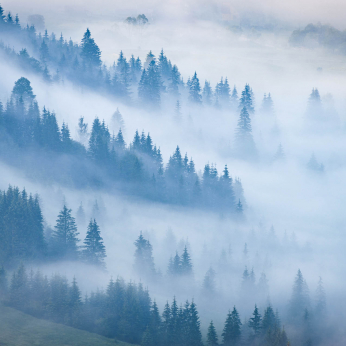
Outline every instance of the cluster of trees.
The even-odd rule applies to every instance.
[[[126,23],[133,25],[144,25],[149,23],[149,21],[147,17],[143,14],[141,14],[136,17],[127,17],[125,21],[126,21]]]
[[[197,175],[192,158],[188,158],[187,154],[183,158],[178,145],[165,168],[163,165],[161,151],[155,146],[149,133],[139,135],[137,130],[133,140],[128,147],[124,140],[121,128],[116,136],[111,136],[108,126],[97,118],[93,122],[90,135],[87,130],[87,125],[81,117],[79,124],[79,131],[80,137],[89,138],[87,148],[82,144],[72,139],[68,125],[64,122],[60,129],[55,114],[44,108],[41,113],[29,80],[23,77],[15,82],[11,97],[4,108],[0,102],[0,130],[2,137],[0,144],[5,149],[2,155],[13,161],[17,156],[8,154],[15,149],[14,142],[20,149],[20,153],[31,151],[36,158],[38,152],[49,161],[55,154],[56,158],[69,155],[74,157],[73,168],[67,159],[57,166],[57,172],[53,173],[50,178],[58,172],[57,179],[65,178],[80,186],[106,184],[109,179],[123,183],[119,188],[146,198],[166,203],[171,203],[188,206],[195,206],[230,213],[242,213],[239,203],[239,199],[243,201],[243,191],[240,180],[233,182],[226,165],[221,177],[215,166],[206,164],[202,178]]]
[[[331,50],[338,53],[345,54],[346,52],[345,45],[346,39],[346,35],[344,31],[341,31],[332,26],[319,23],[315,25],[315,24],[310,23],[303,29],[298,29],[293,31],[290,37],[290,42],[293,46],[314,48],[316,45],[320,45],[323,47]]]
[[[88,225],[85,239],[82,246],[77,245],[81,240],[77,238],[79,234],[75,220],[75,219],[72,215],[72,210],[67,208],[65,204],[58,216],[54,230],[48,239],[49,249],[49,256],[55,259],[62,260],[82,260],[86,263],[100,267],[105,267],[104,258],[105,260],[106,254],[105,247],[100,233],[100,229],[95,219],[91,219]]]
[[[0,263],[4,265],[22,260],[38,260],[43,258],[47,250],[44,235],[43,219],[38,196],[29,195],[25,190],[21,191],[16,187],[10,186],[7,191],[0,191]]]
[[[104,267],[105,249],[98,225],[95,220],[90,220],[83,245],[79,246],[78,232],[75,220],[71,213],[71,209],[68,209],[65,205],[59,214],[53,231],[47,236],[44,231],[42,211],[40,207],[39,196],[28,195],[24,188],[21,192],[18,187],[12,187],[10,186],[7,191],[0,191],[0,264],[8,266],[12,266],[17,264],[21,261],[39,261],[44,259],[57,260],[82,260],[87,263],[95,266]]]
[[[252,316],[248,321],[246,326],[248,329],[245,337],[239,314],[235,306],[228,314],[224,326],[222,334],[222,345],[228,346],[245,344],[250,345],[285,346],[289,345],[288,339],[285,330],[281,327],[281,323],[279,318],[278,313],[274,313],[273,308],[269,305],[265,310],[263,317],[263,319],[256,305]],[[208,328],[207,341],[207,346],[219,346],[219,338],[212,320]]]
[[[161,316],[156,302],[152,300],[147,289],[143,288],[142,284],[126,283],[120,278],[115,281],[111,279],[105,291],[98,290],[83,298],[75,277],[69,285],[67,278],[56,273],[49,278],[38,271],[28,273],[23,263],[12,275],[8,281],[7,272],[2,268],[0,272],[0,288],[4,302],[8,305],[37,317],[64,324],[144,346],[164,345],[190,345],[203,346],[199,315],[196,304],[187,302],[179,307],[175,297],[170,305],[167,301]],[[227,315],[222,334],[223,345],[236,345],[246,340],[248,345],[266,345],[285,346],[289,343],[285,332],[281,327],[281,323],[277,312],[276,315],[270,305],[264,312],[263,319],[256,306],[251,318],[247,322],[248,331],[243,328],[238,312],[235,307]],[[212,346],[219,345],[218,338],[213,322],[211,322],[207,332],[206,344]]]
[[[213,91],[209,82],[205,81],[203,90],[196,72],[184,83],[177,66],[172,64],[162,49],[157,59],[150,50],[144,62],[132,55],[128,61],[120,51],[118,60],[109,68],[102,63],[100,50],[93,38],[88,28],[84,34],[80,44],[73,43],[71,39],[67,42],[61,34],[58,40],[53,32],[50,36],[47,31],[37,34],[34,26],[22,28],[17,17],[15,36],[23,44],[29,45],[18,54],[12,49],[2,44],[2,50],[25,69],[42,74],[47,82],[58,82],[65,78],[70,80],[110,94],[126,102],[138,99],[140,105],[155,108],[160,107],[161,99],[164,94],[177,101],[182,97],[188,100],[193,104],[202,104],[236,110],[239,103],[243,109],[243,99],[238,100],[238,94],[235,86],[231,92],[227,78],[222,78]],[[129,17],[126,21],[131,24],[145,25],[148,21],[145,15],[140,15],[136,18]],[[13,31],[11,21],[3,16],[3,25],[0,25],[0,31]],[[36,58],[28,55],[28,48],[33,51]],[[244,90],[249,90],[253,99],[252,89],[247,85]],[[4,12],[0,6],[0,13]],[[9,13],[8,18],[12,18]]]

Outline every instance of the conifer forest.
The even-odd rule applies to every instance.
[[[13,322],[16,314],[37,320],[37,328],[47,322],[68,328],[70,335],[81,331],[118,345],[165,346],[338,346],[346,345],[346,255],[345,215],[346,191],[346,117],[345,4],[338,0],[294,1],[289,3],[267,0],[262,2],[229,0],[145,1],[44,1],[0,0],[0,298],[1,322],[11,323],[23,343],[9,342],[10,332],[0,333],[0,345],[54,345],[66,345],[57,333],[43,343],[28,326]]]

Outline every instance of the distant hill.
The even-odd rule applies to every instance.
[[[131,344],[126,343],[107,338],[96,334],[47,321],[38,319],[11,308],[0,306],[0,345],[3,346],[62,346],[130,346]]]
[[[329,25],[325,25],[319,24],[316,25],[312,24],[308,24],[304,29],[300,29],[293,31],[291,35],[289,40],[290,44],[294,46],[312,48],[321,46],[322,47],[332,50],[337,53],[342,54],[346,54],[346,31],[341,31]]]

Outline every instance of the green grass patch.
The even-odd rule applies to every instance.
[[[96,334],[55,323],[35,318],[19,311],[8,307],[0,306],[0,346],[93,346],[130,346],[130,344],[118,341],[108,338]]]

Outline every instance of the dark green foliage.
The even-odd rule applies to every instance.
[[[208,328],[207,339],[207,346],[218,346],[218,338],[214,325],[212,320]]]
[[[223,339],[223,345],[227,346],[231,346],[239,344],[241,339],[241,326],[242,324],[240,320],[238,312],[234,306],[233,311],[228,313],[225,323],[222,335]]]
[[[152,108],[159,108],[161,101],[161,94],[162,84],[161,77],[158,66],[153,58],[149,64],[147,68],[143,70],[140,81],[138,87],[138,96],[140,100],[143,104],[148,106]]]
[[[101,58],[100,60],[101,53],[99,48],[95,42],[93,38],[91,38],[91,34],[89,29],[87,29],[83,36],[81,44],[81,56],[85,62],[89,67],[98,67],[101,63]]]
[[[251,328],[253,333],[252,337],[255,338],[259,337],[260,333],[261,333],[262,323],[262,319],[260,314],[256,305],[253,313],[253,317],[250,318],[249,323],[248,323],[250,328]]]
[[[77,238],[79,234],[77,227],[75,223],[75,218],[71,214],[72,209],[68,209],[64,204],[63,208],[59,214],[57,219],[57,223],[52,238],[52,249],[53,253],[57,258],[62,259],[68,259],[75,260],[79,258],[78,245],[79,239]]]
[[[17,263],[21,260],[31,260],[43,258],[46,250],[46,246],[43,231],[43,219],[39,202],[38,196],[34,197],[31,194],[29,197],[24,189],[21,193],[18,188],[10,186],[7,191],[0,191],[0,263],[7,264]]]
[[[19,100],[21,97],[23,101],[30,102],[35,98],[35,95],[33,94],[33,90],[28,79],[22,77],[16,81],[14,87],[12,91],[12,95],[14,96],[16,100]]]
[[[104,259],[106,256],[105,245],[104,247],[102,236],[101,238],[99,227],[95,220],[90,220],[88,227],[87,233],[85,238],[84,243],[82,254],[84,261],[89,264],[98,266],[103,267],[105,266]]]

